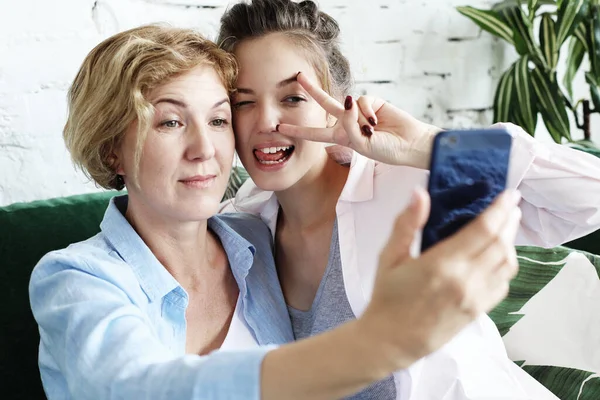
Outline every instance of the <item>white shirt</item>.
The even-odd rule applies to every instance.
[[[556,144],[545,144],[536,141],[520,128],[510,124],[503,124],[513,137],[508,187],[518,187],[522,194],[521,208],[523,215],[516,244],[552,247],[600,229],[600,158]],[[371,297],[379,254],[389,237],[395,217],[409,204],[412,191],[416,186],[427,187],[428,171],[405,166],[394,166],[376,162],[348,149],[332,145],[328,149],[329,155],[341,163],[351,162],[349,175],[336,207],[344,282],[349,302],[355,315],[360,317]],[[460,333],[442,349],[424,358],[408,369],[397,373],[396,377],[400,384],[397,398],[402,400],[515,399],[557,399],[549,391],[509,360],[499,333],[487,315],[483,315]],[[250,179],[240,189],[235,198],[224,205],[224,211],[242,211],[257,214],[267,223],[274,236],[279,206],[275,193],[260,190]]]

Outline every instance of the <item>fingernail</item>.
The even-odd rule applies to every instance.
[[[371,137],[373,133],[373,130],[371,126],[367,125],[363,125],[361,129],[364,136],[369,137]]]
[[[344,105],[345,110],[350,110],[352,107],[353,100],[351,96],[346,96],[345,100]]]
[[[368,119],[369,123],[373,126],[376,126],[377,124],[374,118],[373,117],[369,117]]]
[[[277,124],[276,127],[275,131],[279,132],[279,128],[280,124]]]
[[[300,71],[298,72],[297,73],[295,79],[296,77],[296,81],[299,75],[300,75],[301,71]]]

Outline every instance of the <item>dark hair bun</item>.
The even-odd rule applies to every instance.
[[[327,41],[332,41],[337,39],[340,33],[339,27],[336,21],[329,15],[319,10],[315,2],[308,0],[298,3],[298,6],[302,12],[310,22],[310,30],[317,35],[320,40]]]

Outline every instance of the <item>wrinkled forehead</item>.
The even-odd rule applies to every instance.
[[[185,100],[186,103],[201,104],[213,104],[216,99],[220,99],[228,96],[228,91],[221,77],[215,68],[210,65],[205,64],[195,67],[188,71],[175,75],[164,81],[147,91],[145,95],[146,100],[153,103],[164,97],[171,97],[176,99]]]

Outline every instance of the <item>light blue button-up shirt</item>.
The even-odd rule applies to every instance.
[[[101,232],[92,238],[46,255],[33,271],[29,287],[31,306],[40,331],[39,365],[44,388],[49,399],[260,399],[260,366],[265,353],[274,347],[266,346],[237,351],[219,351],[203,356],[185,354],[187,293],[160,263],[125,218],[127,195],[112,199],[101,224]],[[272,253],[272,237],[267,227],[259,218],[245,214],[224,214],[209,219],[209,227],[221,240],[239,288],[238,309],[244,323],[259,346],[285,343],[293,340],[289,318],[277,276]]]

